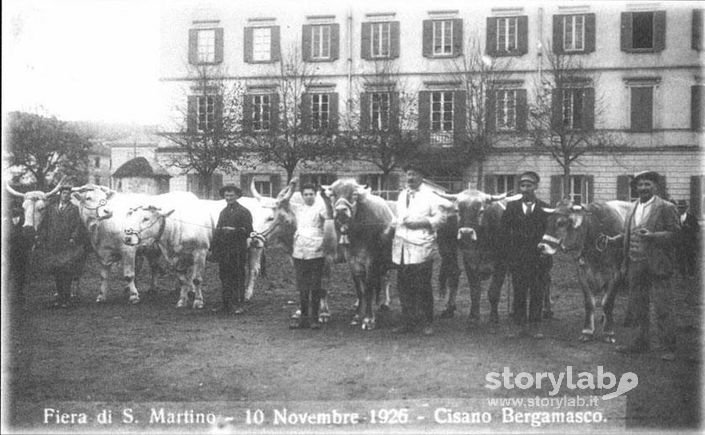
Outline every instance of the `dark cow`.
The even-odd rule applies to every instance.
[[[569,201],[560,201],[555,209],[543,209],[549,213],[546,232],[539,248],[545,255],[554,255],[559,247],[563,252],[570,253],[577,266],[579,280],[584,296],[585,313],[584,324],[580,341],[592,340],[595,333],[595,312],[596,298],[602,294],[600,302],[604,312],[602,329],[603,339],[608,342],[614,342],[614,328],[613,309],[617,290],[622,281],[621,267],[623,255],[622,246],[608,245],[607,238],[618,234],[622,231],[630,203],[621,201],[596,202],[588,205],[575,205]]]
[[[507,201],[516,197],[506,198],[506,194],[494,196],[474,189],[468,189],[460,193],[452,195],[444,194],[438,195],[455,202],[457,211],[457,233],[458,247],[462,255],[464,267],[470,288],[471,304],[469,320],[470,324],[477,322],[480,316],[481,286],[481,281],[492,278],[488,291],[490,306],[490,321],[496,324],[499,320],[498,305],[502,287],[507,270],[506,262],[504,260],[504,249],[500,223]],[[452,317],[456,308],[455,303],[458,288],[451,287],[447,307],[442,317]]]

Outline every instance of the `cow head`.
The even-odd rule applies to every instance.
[[[42,222],[49,199],[58,192],[66,177],[63,177],[55,187],[50,192],[32,191],[24,193],[19,192],[14,189],[8,184],[6,184],[7,191],[12,195],[23,199],[22,206],[24,214],[24,220],[23,231],[27,233],[36,232]]]
[[[112,218],[113,213],[108,204],[110,200],[116,193],[116,192],[104,186],[88,184],[83,186],[72,189],[72,195],[74,200],[79,208],[81,215],[90,219],[101,220]]]
[[[359,184],[353,179],[341,179],[328,186],[323,186],[324,191],[330,200],[333,208],[334,219],[336,230],[341,237],[339,243],[345,244],[348,243],[347,236],[352,221],[356,216],[359,201],[364,200],[367,195],[371,194],[371,190],[365,186]]]
[[[543,210],[548,213],[546,231],[538,247],[542,254],[547,255],[554,255],[559,247],[563,252],[578,250],[582,247],[585,235],[585,227],[584,222],[588,212],[585,206],[581,205],[574,205],[571,201],[563,200],[557,204],[556,208],[549,209],[545,208]]]
[[[149,246],[160,239],[165,227],[165,219],[174,212],[174,209],[164,210],[158,207],[151,205],[144,205],[130,209],[125,217],[123,242],[129,246]]]
[[[254,228],[264,237],[267,242],[273,241],[277,241],[284,245],[288,252],[293,251],[293,238],[296,228],[296,223],[295,216],[291,207],[292,197],[295,203],[301,199],[295,195],[296,187],[298,181],[295,177],[277,196],[273,201],[266,201],[270,205],[271,214],[266,218],[261,230]],[[251,186],[251,190],[256,198],[260,201],[266,200],[257,192],[253,181]]]

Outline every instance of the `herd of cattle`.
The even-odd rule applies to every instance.
[[[202,200],[188,192],[176,192],[153,196],[116,192],[103,186],[90,184],[72,189],[72,201],[78,206],[81,218],[101,267],[101,283],[96,302],[106,301],[111,265],[120,264],[131,304],[139,302],[140,296],[135,283],[135,260],[142,255],[150,262],[152,289],[155,284],[159,256],[163,257],[178,277],[179,294],[178,307],[189,305],[189,294],[193,295],[193,308],[204,308],[201,285],[215,226],[226,201]],[[620,271],[622,248],[606,244],[606,238],[620,233],[630,206],[629,202],[613,201],[576,205],[563,201],[551,210],[545,237],[538,247],[544,255],[554,255],[559,249],[572,255],[577,265],[578,276],[585,298],[585,318],[581,339],[592,339],[596,332],[595,305],[602,305],[604,313],[601,335],[610,342],[614,334],[613,306],[617,290],[623,281]],[[391,249],[395,220],[395,203],[386,201],[352,179],[342,179],[324,187],[333,205],[335,226],[327,226],[330,258],[344,258],[349,264],[358,299],[357,311],[351,323],[366,329],[375,328],[374,304],[379,302],[381,292],[386,288],[385,304],[389,304],[389,286],[384,285],[387,272],[392,269]],[[439,194],[440,210],[454,219],[446,219],[444,232],[457,235],[450,250],[441,246],[438,252],[445,253],[459,250],[469,285],[473,310],[479,310],[482,281],[490,278],[490,319],[497,321],[499,293],[506,274],[505,253],[500,220],[509,198],[504,195],[494,196],[471,188],[455,195]],[[291,251],[296,224],[290,203],[302,200],[291,183],[275,198],[261,197],[252,184],[253,197],[242,197],[238,201],[252,213],[254,232],[250,242],[246,284],[246,300],[252,297],[265,246],[278,241]],[[9,193],[23,198],[24,226],[37,231],[50,197],[58,191],[58,187],[47,193],[39,191],[21,193],[7,186]],[[327,301],[323,300],[321,316],[328,316]],[[455,292],[452,288],[450,296],[454,304]],[[444,238],[439,237],[439,244],[447,243]]]

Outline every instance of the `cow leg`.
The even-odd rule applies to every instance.
[[[204,302],[201,285],[203,280],[203,271],[205,271],[207,251],[205,250],[201,250],[193,252],[193,257],[194,263],[192,267],[191,282],[194,292],[194,296],[193,309],[202,309],[204,306]]]
[[[101,281],[100,286],[99,293],[96,299],[96,303],[104,303],[107,299],[107,294],[109,287],[109,278],[110,274],[111,264],[107,262],[100,261],[100,272]]]
[[[602,304],[604,316],[603,331],[603,341],[610,343],[615,343],[614,319],[613,314],[614,304],[616,297],[616,292],[617,284],[620,278],[618,270],[612,274],[606,286],[606,290]]]
[[[254,291],[255,280],[259,277],[261,270],[261,260],[263,252],[263,248],[253,247],[248,250],[248,258],[247,277],[245,295],[245,301],[248,301],[252,298]]]
[[[389,311],[391,304],[391,299],[390,292],[391,294],[392,276],[391,278],[392,270],[390,269],[381,274],[381,284],[380,286],[384,288],[384,301],[380,305],[378,299],[377,302],[380,306],[380,310],[385,311]]]
[[[329,323],[331,316],[329,307],[328,302],[328,294],[327,290],[321,289],[321,297],[319,307],[319,323]]]
[[[191,285],[189,282],[188,277],[185,271],[177,270],[177,274],[179,290],[179,299],[176,306],[178,308],[182,308],[188,306],[188,294],[191,290]]]
[[[594,314],[595,310],[595,296],[592,283],[589,274],[592,273],[588,270],[586,270],[586,264],[578,264],[578,278],[584,297],[584,306],[585,312],[584,323],[581,336],[579,341],[589,341],[594,338],[595,326],[595,318]]]
[[[501,262],[495,262],[492,276],[488,292],[488,297],[490,304],[490,323],[499,323],[498,306],[501,295],[501,290],[505,280],[506,272],[506,265]]]
[[[135,261],[136,249],[124,249],[122,253],[123,267],[123,278],[125,282],[125,289],[129,294],[129,302],[133,304],[139,303],[140,299],[135,283]]]
[[[350,324],[352,326],[356,326],[360,324],[362,316],[361,316],[364,304],[363,296],[362,291],[362,284],[358,281],[360,281],[358,277],[353,273],[353,281],[356,293],[357,299],[357,303],[355,309],[355,313],[352,320]]]
[[[470,291],[471,303],[470,313],[468,323],[472,324],[479,321],[480,315],[479,317],[481,294],[481,282],[478,275],[471,258],[464,257],[464,265]]]

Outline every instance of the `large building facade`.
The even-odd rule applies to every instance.
[[[433,164],[430,179],[455,191],[470,184],[495,193],[515,188],[518,174],[530,168],[542,175],[538,195],[553,202],[562,197],[564,171],[547,150],[533,145],[531,115],[554,58],[566,57],[578,63],[582,79],[550,104],[566,126],[603,132],[615,140],[611,147],[591,149],[572,162],[568,190],[573,200],[584,203],[596,200],[630,199],[629,175],[642,170],[655,170],[664,175],[665,192],[672,200],[687,199],[699,213],[703,213],[703,117],[705,113],[703,63],[703,11],[699,3],[562,2],[481,4],[462,2],[405,3],[379,1],[347,5],[324,2],[225,2],[171,3],[162,12],[161,78],[164,109],[163,130],[177,131],[190,119],[196,129],[217,119],[218,102],[197,88],[193,68],[202,65],[216,66],[224,80],[241,83],[246,97],[242,116],[249,128],[266,129],[275,124],[281,102],[277,81],[283,60],[296,53],[314,77],[305,90],[308,118],[332,128],[344,128],[339,120],[352,118],[382,126],[399,111],[398,93],[414,95],[414,104],[403,110],[415,113],[413,125],[426,150],[438,149],[449,164]],[[336,177],[365,175],[375,189],[381,171],[371,164],[356,161],[299,168],[300,175],[322,183]],[[275,194],[286,178],[285,172],[271,165],[256,164],[254,169],[223,175],[223,182],[248,183],[253,179],[264,193]],[[494,140],[482,159],[460,152],[452,158],[468,128],[473,129],[473,106],[482,105],[485,115],[481,122]],[[480,73],[467,67],[474,60],[501,70],[483,99],[469,98],[466,78]],[[165,143],[161,155],[178,152]],[[186,177],[172,171],[172,184]],[[380,86],[391,80],[398,89]]]

